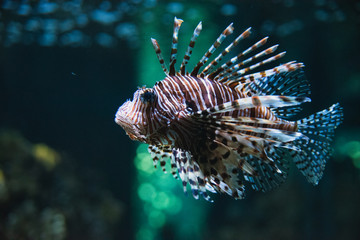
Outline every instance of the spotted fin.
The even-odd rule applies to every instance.
[[[288,151],[280,149],[272,150],[272,153],[268,152],[267,155],[271,155],[271,159],[273,160],[276,167],[271,164],[267,164],[261,159],[255,157],[251,155],[246,155],[245,157],[246,161],[250,162],[252,166],[258,174],[254,175],[251,175],[245,172],[244,171],[244,176],[245,180],[249,182],[254,190],[266,192],[278,187],[286,180],[288,173],[289,168],[288,163]]]
[[[175,162],[173,158],[172,157],[172,150],[170,146],[164,145],[159,146],[149,145],[148,150],[153,160],[153,164],[156,169],[157,167],[158,162],[160,162],[160,166],[165,174],[166,172],[166,160],[167,162],[169,158],[170,160],[171,168],[171,172],[172,176],[176,179],[178,179],[177,172],[177,167]]]
[[[179,175],[182,181],[183,187],[185,194],[187,191],[187,184],[189,184],[191,188],[192,194],[195,199],[198,199],[200,194],[206,201],[212,201],[207,193],[206,183],[204,175],[199,166],[197,162],[193,160],[190,152],[179,149],[172,149],[172,157],[177,167]]]
[[[302,150],[298,152],[291,152],[293,158],[296,165],[310,183],[317,185],[323,174],[325,168],[325,164],[331,155],[332,151],[330,145],[334,134],[334,130],[339,126],[343,118],[342,106],[341,108],[338,102],[329,108],[314,114],[306,118],[297,121],[299,131],[310,139],[309,141],[299,140],[294,143]]]
[[[208,139],[214,141],[209,146],[209,150],[212,154],[209,163],[213,169],[211,169],[212,183],[217,191],[224,192],[236,198],[240,198],[244,197],[244,185],[242,179],[250,183],[255,190],[266,191],[276,188],[286,180],[288,169],[288,160],[289,157],[288,150],[295,152],[301,151],[299,147],[294,145],[293,141],[301,139],[305,140],[309,139],[301,133],[288,131],[277,129],[282,122],[278,120],[274,121],[263,119],[244,117],[236,117],[213,115],[202,115],[194,118],[208,129]]]
[[[236,199],[244,198],[245,192],[244,180],[250,183],[255,190],[268,191],[277,187],[284,182],[287,176],[288,168],[287,158],[281,158],[284,156],[283,151],[274,150],[275,146],[270,142],[260,138],[239,136],[238,134],[233,134],[224,131],[215,133],[214,141],[209,145],[209,149],[213,156],[209,159],[211,178],[211,183],[217,191],[226,193],[232,196]]]
[[[295,96],[308,97],[310,94],[310,85],[307,80],[302,70],[298,70],[296,71],[279,74],[274,75],[270,77],[266,77],[261,79],[256,79],[244,86],[245,91],[247,91],[254,95],[272,95],[291,96]],[[294,116],[302,110],[301,106],[292,106],[288,107],[278,108],[273,108],[272,111],[278,116],[285,119],[288,119]]]
[[[239,176],[239,175],[242,170],[246,170],[251,174],[253,174],[253,170],[251,166],[246,162],[240,160],[239,154],[231,149],[226,145],[214,139],[213,141],[209,141],[207,144],[209,154],[205,165],[203,163],[203,167],[209,176],[209,184],[212,188],[218,192],[225,193],[237,199],[243,199],[245,196],[245,188],[244,183]]]

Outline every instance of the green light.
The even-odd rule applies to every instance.
[[[353,162],[353,163],[356,168],[360,168],[360,151],[358,151],[352,154]]]
[[[159,176],[162,179],[158,183],[159,188],[166,189],[171,189],[175,187],[178,187],[178,181],[173,178],[171,173],[169,172],[171,171],[167,171],[167,174],[163,174],[162,170],[159,170],[160,173]],[[167,166],[168,165],[171,163],[167,162]]]
[[[138,144],[134,161],[137,170],[136,181],[138,185],[135,208],[136,232],[136,240],[149,240],[162,239],[161,233],[164,232],[162,228],[168,221],[177,226],[176,231],[177,239],[199,239],[204,228],[202,224],[197,224],[202,222],[204,215],[199,209],[203,209],[203,205],[196,204],[194,200],[186,200],[187,206],[191,213],[191,219],[184,222],[182,217],[175,217],[177,214],[182,215],[181,210],[185,204],[185,196],[177,197],[174,194],[181,192],[181,181],[176,181],[171,175],[171,168],[170,161],[166,159],[166,166],[167,174],[164,175],[159,163],[156,169],[153,166],[153,162],[147,149],[148,145],[144,144]],[[146,40],[141,46],[138,52],[137,75],[139,86],[147,85],[149,87],[153,86],[155,82],[164,78],[165,76],[160,67],[152,45],[148,39],[154,36],[161,45],[171,44],[171,31],[172,23],[165,23],[170,29],[166,35],[164,31],[164,25],[159,20],[150,24],[145,24],[140,20],[140,33]],[[186,23],[183,28],[181,42],[179,45],[179,52],[184,53],[188,46],[188,42],[192,35],[194,29],[200,20],[211,19],[212,14],[209,14],[203,7],[203,3],[196,6],[191,2],[191,14],[185,19]],[[198,47],[192,56],[189,63],[189,68],[195,65],[206,49],[200,47],[209,45],[209,39],[215,39],[222,29],[210,28],[203,32],[197,43]],[[161,19],[161,8],[154,9],[155,19]],[[183,223],[193,227],[190,231],[184,232]],[[170,51],[163,51],[165,60],[170,58]],[[177,67],[178,68],[181,62],[181,57],[179,57]],[[185,26],[190,31],[185,31]]]
[[[137,169],[141,170],[143,172],[150,174],[152,174],[155,170],[153,166],[152,161],[150,154],[146,153],[138,153],[135,158],[134,163]]]
[[[167,209],[165,210],[170,214],[175,214],[179,213],[182,208],[182,200],[175,196],[176,195],[171,194],[170,196],[169,194],[169,205]]]
[[[343,144],[343,145],[340,149],[341,153],[348,156],[352,158],[354,158],[354,155],[356,155],[356,153],[360,151],[360,142],[358,141],[350,141]]]
[[[348,143],[349,147],[348,145],[348,153],[351,158],[354,159],[358,158],[360,153],[360,142],[356,141],[353,141]]]
[[[141,228],[141,230],[140,228],[136,234],[136,240],[152,240],[154,239],[154,235],[152,231],[150,229],[146,228]]]
[[[138,189],[138,194],[141,200],[142,199],[144,201],[152,201],[156,196],[156,190],[154,186],[152,184],[148,183],[144,183],[140,185]]]
[[[160,210],[165,209],[169,207],[169,201],[170,203],[169,197],[166,193],[162,192],[159,192],[153,200],[152,203],[154,207],[155,208]]]
[[[142,153],[148,153],[148,145],[146,144],[141,144],[137,147],[136,152],[137,154]]]
[[[351,158],[355,167],[358,168],[360,168],[360,141],[349,141],[342,145],[341,149],[340,147],[340,152],[345,155]]]
[[[148,220],[149,225],[155,228],[159,228],[163,226],[164,225],[166,221],[166,217],[164,213],[160,211],[156,210],[154,210],[149,213]]]

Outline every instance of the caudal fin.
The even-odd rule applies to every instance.
[[[338,102],[327,109],[324,110],[297,121],[298,127],[298,131],[305,135],[310,139],[306,140],[298,140],[294,143],[302,150],[298,152],[293,152],[294,161],[299,170],[300,170],[310,183],[317,185],[323,174],[326,162],[332,154],[332,149],[330,144],[334,135],[334,130],[341,124],[343,117],[342,106],[341,108]]]

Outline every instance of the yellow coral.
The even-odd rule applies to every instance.
[[[7,195],[6,182],[5,176],[3,171],[2,170],[1,168],[0,170],[0,200],[1,200],[5,199]]]
[[[33,149],[33,154],[36,160],[43,164],[47,169],[47,170],[51,170],[57,165],[60,160],[60,156],[56,151],[44,144],[34,144]]]
[[[3,172],[0,168],[0,185],[5,184],[5,177]]]

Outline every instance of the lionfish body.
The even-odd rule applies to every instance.
[[[259,51],[262,46],[267,42],[267,38],[262,39],[221,65],[221,60],[242,40],[250,36],[250,28],[242,33],[213,60],[207,64],[209,58],[227,36],[233,32],[232,24],[227,27],[190,73],[185,70],[193,49],[202,27],[201,22],[195,29],[179,71],[175,71],[178,37],[178,33],[182,20],[175,18],[169,70],[165,66],[158,43],[154,38],[152,42],[161,65],[166,75],[165,79],[156,83],[153,88],[140,88],[135,92],[133,100],[125,102],[117,111],[115,121],[124,129],[131,139],[147,143],[155,165],[159,164],[165,172],[166,161],[170,158],[171,172],[175,178],[181,178],[185,192],[189,183],[195,199],[201,195],[207,200],[211,200],[206,191],[227,193],[237,199],[244,198],[245,182],[249,183],[256,190],[268,191],[280,185],[286,178],[288,170],[288,160],[292,159],[308,181],[316,185],[322,176],[326,161],[331,153],[330,142],[335,129],[342,121],[342,110],[338,103],[329,108],[303,119],[296,121],[288,120],[302,109],[298,106],[304,102],[309,102],[309,86],[301,69],[304,64],[293,61],[261,72],[252,71],[256,68],[281,58],[285,53],[274,55],[277,45]],[[258,53],[245,57],[257,49]]]

